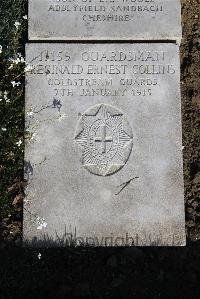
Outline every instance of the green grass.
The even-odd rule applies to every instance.
[[[12,59],[16,60],[20,52],[23,57],[24,55],[24,48],[27,32],[27,20],[22,17],[26,15],[26,9],[27,1],[23,0],[1,0],[0,5],[0,44],[2,47],[2,51],[0,55],[0,140],[0,219],[11,217],[16,212],[12,204],[14,197],[22,191],[21,184],[23,177],[23,165],[24,123],[24,70],[25,64],[24,62],[14,63],[10,60]],[[20,82],[20,86],[13,87],[11,81]],[[19,22],[20,24],[16,29],[15,22]],[[12,63],[14,67],[10,67]],[[20,141],[21,144],[16,144]]]

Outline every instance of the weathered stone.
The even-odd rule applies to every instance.
[[[68,40],[72,39],[87,40],[152,40],[176,40],[180,41],[181,37],[181,6],[179,0],[87,0],[89,1],[82,0],[29,0],[29,38],[32,40]]]
[[[26,51],[26,59],[33,69],[26,75],[26,117],[27,139],[25,155],[25,173],[28,183],[24,214],[24,240],[36,245],[61,246],[65,244],[87,244],[91,246],[144,245],[185,245],[184,201],[183,190],[181,123],[179,47],[174,44],[62,44],[28,44]]]

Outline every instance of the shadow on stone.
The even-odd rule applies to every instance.
[[[170,242],[169,239],[165,240],[162,236],[163,235],[155,236],[145,234],[141,236],[137,235],[134,237],[136,238],[130,237],[127,232],[126,235],[122,237],[118,236],[114,237],[112,235],[109,237],[81,237],[77,235],[77,228],[75,228],[74,233],[68,232],[65,225],[65,231],[60,236],[56,231],[56,237],[54,238],[46,233],[42,234],[41,233],[41,237],[34,237],[32,240],[28,239],[24,236],[23,245],[24,247],[41,248],[52,248],[50,247],[57,248],[55,247],[62,248],[82,248],[86,247],[93,248],[136,248],[145,246],[150,247],[179,247],[184,246],[176,242],[176,236],[172,235]]]

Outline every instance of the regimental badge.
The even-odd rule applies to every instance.
[[[100,104],[90,108],[82,114],[78,122],[75,137],[75,141],[82,147],[82,164],[87,170],[96,175],[105,176],[113,174],[119,170],[124,166],[128,159],[132,150],[133,138],[132,130],[128,121],[120,110],[112,106],[105,104]]]

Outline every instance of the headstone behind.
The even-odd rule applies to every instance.
[[[176,40],[180,41],[181,37],[181,6],[179,0],[67,0],[29,0],[29,38],[32,40],[68,40],[72,39],[81,40],[170,40]]]
[[[27,192],[24,209],[24,240],[33,244],[63,245],[63,241],[90,244],[98,246],[133,245],[172,245],[176,246],[185,244],[184,202],[183,189],[182,158],[179,47],[174,44],[65,44],[39,44],[27,44],[26,59],[33,69],[26,75],[26,122],[27,140],[25,156],[25,171],[28,182]]]

